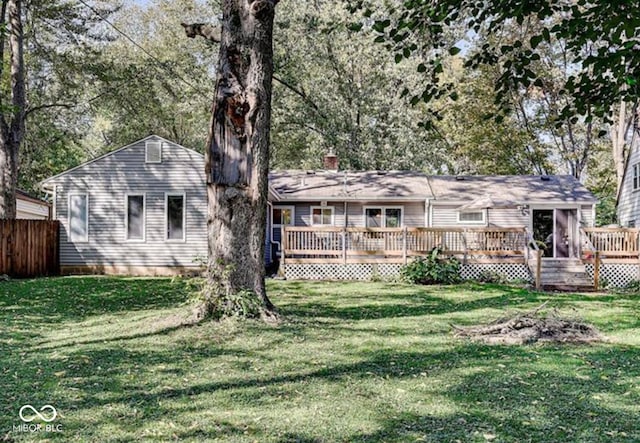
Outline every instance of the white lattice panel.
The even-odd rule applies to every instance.
[[[490,272],[504,276],[507,281],[525,281],[532,282],[533,280],[530,270],[526,264],[506,263],[487,263],[483,264],[475,263],[470,263],[468,264],[462,264],[460,271],[461,277],[465,280],[472,280],[476,279],[484,272]]]
[[[633,264],[626,264],[604,263],[600,265],[600,287],[622,288],[631,282],[636,280],[640,280],[640,269],[639,265]],[[594,275],[594,264],[586,264],[586,270],[589,276],[593,279]]]
[[[370,280],[375,277],[387,278],[399,276],[401,265],[397,264],[387,264],[286,264],[284,267],[284,274],[287,279],[300,280]]]

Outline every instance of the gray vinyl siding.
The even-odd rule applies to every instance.
[[[640,150],[635,145],[629,155],[629,157],[619,196],[617,211],[618,223],[623,226],[629,226],[629,222],[634,222],[635,226],[640,226],[640,190],[633,190],[633,167],[636,163],[640,163]]]
[[[207,258],[206,214],[207,206],[203,156],[175,144],[163,141],[162,163],[145,163],[145,139],[124,149],[80,167],[47,183],[56,186],[56,218],[61,221],[60,260],[62,266],[100,265],[109,266],[194,266],[196,257]],[[185,194],[186,231],[185,241],[165,241],[165,193]],[[68,199],[70,194],[87,194],[89,202],[89,230],[87,242],[72,242],[69,238]],[[125,194],[145,194],[145,241],[126,241],[125,236]]]
[[[580,213],[581,225],[584,227],[592,227],[595,225],[595,221],[593,217],[593,205],[582,205],[580,209],[581,215]]]
[[[454,205],[433,205],[432,210],[432,227],[463,227],[467,226],[472,227],[486,226],[499,227],[524,227],[529,225],[529,215],[523,215],[521,211],[516,208],[497,208],[488,210],[487,219],[488,223],[482,224],[468,224],[458,223],[458,215],[460,204]]]

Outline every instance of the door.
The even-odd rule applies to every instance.
[[[555,224],[555,241],[556,257],[561,258],[574,258],[578,257],[578,249],[577,216],[577,209],[556,209]]]
[[[538,245],[544,252],[543,258],[574,258],[578,256],[577,209],[534,209],[532,212],[532,224],[534,239]]]
[[[553,209],[535,210],[532,211],[532,226],[534,239],[540,249],[542,249],[544,253],[543,257],[547,258],[554,257],[554,213]]]

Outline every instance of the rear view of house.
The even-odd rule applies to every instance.
[[[41,186],[53,195],[53,218],[60,221],[60,265],[63,273],[78,272],[134,274],[171,274],[197,267],[198,260],[207,257],[206,220],[206,192],[203,155],[157,136],[151,136],[111,152],[44,181]]]

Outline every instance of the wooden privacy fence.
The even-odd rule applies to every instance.
[[[59,273],[58,247],[59,243],[59,222],[47,220],[0,220],[0,275],[5,274],[14,277],[30,277],[48,275],[55,275]]]
[[[328,227],[304,227],[284,226],[282,236],[283,262],[290,263],[406,263],[410,257],[425,256],[436,247],[441,249],[444,255],[457,256],[465,260],[492,262],[525,262],[527,255],[527,234],[525,228],[350,228]]]

